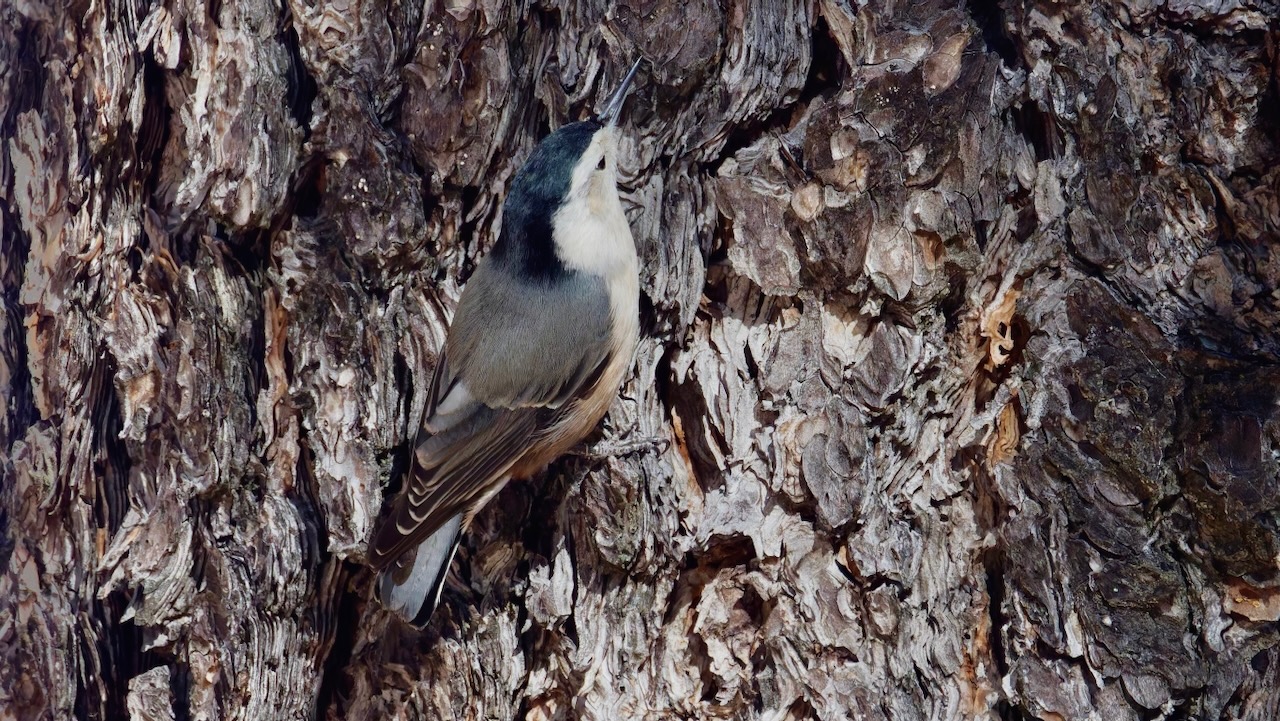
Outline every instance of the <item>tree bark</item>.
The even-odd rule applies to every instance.
[[[0,264],[6,319],[1,338],[0,719],[672,719],[1280,719],[1280,5],[1273,1],[1056,3],[1045,0],[850,4],[847,0],[645,0],[245,2],[11,0],[0,5]],[[465,541],[440,609],[422,632],[397,623],[373,601],[364,545],[397,475],[458,290],[497,231],[504,187],[538,137],[592,110],[635,56],[649,59],[623,118],[622,185],[642,262],[642,349],[590,455],[568,458],[495,498]]]

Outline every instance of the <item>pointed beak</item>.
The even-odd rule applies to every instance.
[[[611,126],[615,125],[622,109],[628,90],[643,59],[637,59],[617,89],[611,97],[603,110],[598,116],[598,120],[604,125]]]

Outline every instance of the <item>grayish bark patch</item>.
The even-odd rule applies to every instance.
[[[1276,2],[852,4],[839,0],[668,2],[242,2],[0,3],[0,388],[0,718],[956,719],[1280,719],[1280,315],[1280,67]],[[642,261],[643,338],[636,365],[597,439],[602,449],[653,438],[620,455],[563,459],[538,481],[508,487],[479,518],[427,630],[403,627],[375,604],[363,552],[411,430],[460,288],[499,228],[502,191],[541,133],[589,112],[637,54],[650,59],[624,115],[621,184]]]

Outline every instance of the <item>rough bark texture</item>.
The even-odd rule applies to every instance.
[[[1275,1],[1054,3],[1049,0],[850,4],[847,0],[551,0],[520,6],[495,0],[287,0],[9,0],[0,3],[0,261],[6,319],[1,338],[0,719],[466,718],[471,719],[1280,719],[1280,8]],[[374,603],[362,553],[411,427],[459,288],[496,231],[503,187],[539,136],[592,108],[636,54],[651,59],[626,114],[622,180],[642,259],[645,341],[598,443],[665,439],[625,455],[564,460],[536,483],[514,485],[495,500],[465,544],[441,610],[423,633],[398,624]]]

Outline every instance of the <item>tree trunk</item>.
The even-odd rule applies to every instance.
[[[0,719],[703,719],[1278,719],[1280,703],[1280,6],[1274,0],[1210,3],[919,2],[855,6],[847,0],[547,0],[522,8],[493,0],[387,1],[9,0],[0,4],[0,259],[6,317],[1,340]],[[635,369],[594,443],[599,454],[566,459],[495,498],[464,542],[441,607],[423,632],[401,625],[373,601],[364,545],[397,475],[458,290],[495,236],[505,185],[538,137],[594,108],[635,56],[649,59],[623,118],[622,185],[642,261],[643,338]]]

